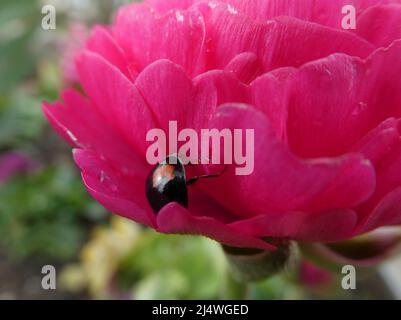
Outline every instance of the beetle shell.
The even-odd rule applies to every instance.
[[[167,157],[164,161],[154,167],[148,176],[146,182],[146,196],[154,212],[157,213],[166,205],[172,202],[176,202],[187,208],[188,206],[188,196],[185,171],[184,165],[178,157],[172,155]]]

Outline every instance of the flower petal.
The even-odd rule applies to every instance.
[[[250,52],[245,52],[238,55],[231,60],[225,68],[225,71],[234,73],[243,83],[248,84],[252,82],[256,77],[260,75],[262,71],[262,67],[258,58],[254,53]]]
[[[400,248],[401,233],[399,228],[391,228],[386,228],[378,229],[373,232],[352,239],[334,243],[326,244],[321,244],[317,243],[311,244],[302,244],[301,248],[308,256],[321,264],[335,269],[346,264],[350,264],[354,265],[367,267],[377,265],[377,264],[399,252]]]
[[[164,14],[171,10],[181,9],[182,10],[186,9],[192,5],[195,0],[145,0],[144,2],[159,13]]]
[[[86,47],[88,50],[98,54],[115,66],[128,78],[135,78],[136,72],[128,68],[128,62],[126,58],[125,54],[121,48],[117,44],[110,33],[105,27],[101,26],[95,26],[89,38],[86,43]]]
[[[400,187],[387,194],[378,204],[371,214],[367,215],[360,223],[357,230],[357,234],[364,233],[372,230],[382,226],[401,225],[401,189]]]
[[[227,102],[244,102],[248,100],[248,96],[247,87],[231,74],[220,70],[211,71],[198,76],[192,81],[186,74],[183,68],[167,60],[158,60],[147,67],[138,77],[135,84],[138,89],[145,98],[152,112],[157,120],[158,126],[168,132],[168,127],[169,121],[178,121],[178,130],[186,128],[191,128],[199,130],[202,128],[206,128],[208,120],[219,104]]]
[[[335,54],[327,58],[306,64],[293,76],[291,81],[288,126],[288,137],[291,148],[299,155],[307,158],[323,156],[333,156],[340,155],[348,150],[371,130],[390,117],[401,117],[401,79],[398,75],[401,71],[401,41],[397,41],[390,48],[378,50],[367,59],[363,61],[358,58]]]
[[[149,207],[144,191],[145,187],[144,178],[138,172],[139,176],[135,177],[125,175],[111,166],[105,161],[98,158],[95,154],[85,150],[76,149],[74,152],[74,160],[81,169],[84,182],[90,194],[105,207],[113,212],[146,225],[150,226],[154,225],[154,216]]]
[[[124,136],[141,154],[145,154],[146,150],[146,134],[150,129],[155,127],[153,118],[148,107],[140,94],[133,84],[123,75],[119,69],[112,65],[100,56],[92,52],[86,51],[78,59],[77,64],[82,86],[84,87],[85,91],[94,103],[99,112],[108,122],[112,126]]]
[[[394,40],[401,39],[401,4],[397,5],[387,5],[375,6],[368,9],[358,18],[356,31],[358,35],[368,40],[378,47],[385,47],[390,45]]]
[[[368,9],[373,6],[383,4],[400,3],[400,0],[351,0],[353,1],[345,0],[328,1],[326,0],[316,0],[314,6],[313,21],[335,28],[342,28],[342,21],[345,16],[346,15],[342,12],[342,8],[348,5],[352,5],[355,9],[356,14],[357,16],[361,15]],[[357,29],[359,26],[357,23]]]
[[[268,1],[264,0],[248,0],[244,1],[240,0],[222,0],[227,3],[228,3],[237,10],[256,20],[264,21],[280,16],[288,16],[306,20],[310,20],[312,16],[314,0],[310,0],[271,0]]]
[[[401,126],[401,120],[397,120],[393,118],[389,118],[374,129],[370,131],[367,135],[356,144],[352,147],[351,151],[358,152],[362,154],[374,164],[377,164],[381,160],[393,149],[396,145],[401,143],[401,134],[400,130]]]
[[[203,216],[200,217],[191,215],[189,211],[176,203],[170,203],[161,210],[157,216],[157,231],[165,233],[173,233],[199,235],[206,236],[224,244],[237,247],[253,248],[257,248],[265,250],[274,250],[275,247],[264,241],[255,237],[242,233],[212,218]]]
[[[135,151],[124,138],[124,137],[111,127],[103,117],[99,115],[90,100],[86,99],[77,92],[73,90],[65,90],[62,95],[65,105],[59,102],[53,104],[43,103],[43,110],[46,116],[57,132],[72,146],[78,148],[84,148],[95,152],[99,157],[103,157],[109,160],[122,170],[130,174],[143,170],[146,166],[145,162]]]
[[[324,158],[304,161],[299,159],[290,152],[284,144],[278,141],[265,115],[249,106],[241,105],[225,105],[218,108],[210,123],[210,128],[225,129],[241,129],[245,133],[248,128],[254,130],[254,154],[248,155],[248,161],[254,156],[254,169],[251,175],[235,175],[234,166],[229,166],[223,175],[212,181],[198,181],[199,185],[203,186],[203,190],[220,203],[240,216],[253,216],[270,212],[291,211],[313,204],[314,209],[321,210],[348,206],[365,200],[373,191],[375,179],[374,171],[367,161],[360,156],[351,154],[345,157],[329,159]],[[330,201],[319,203],[319,196]],[[242,147],[244,151],[245,140],[241,140]],[[220,150],[224,150],[224,146],[221,146]],[[345,198],[344,194],[351,195]],[[343,188],[339,193],[338,188]],[[224,194],[218,190],[224,190]]]
[[[267,73],[251,83],[252,104],[259,110],[265,113],[267,116],[277,137],[283,141],[287,141],[287,129],[288,107],[287,82],[278,80],[276,76],[271,73]]]
[[[224,69],[233,58],[242,52],[251,52],[262,59],[261,63],[265,72],[272,70],[279,67],[292,66],[297,67],[309,61],[325,57],[334,53],[343,53],[353,56],[366,57],[374,50],[374,46],[352,33],[342,30],[331,29],[323,26],[289,17],[282,17],[264,22],[256,22],[232,9],[230,5],[219,3],[215,5],[201,3],[197,6],[204,14],[207,28],[206,32],[207,38],[207,69]]]
[[[161,16],[156,13],[149,7],[136,4],[132,4],[122,7],[119,11],[116,19],[114,33],[118,43],[124,50],[127,54],[130,61],[135,64],[139,71],[143,70],[146,66],[159,59],[167,59],[182,66],[190,76],[196,75],[203,71],[204,59],[204,46],[205,34],[203,17],[199,12],[191,11],[172,10]]]
[[[339,241],[347,238],[352,235],[354,229],[357,221],[357,217],[356,213],[348,209],[342,210],[334,210],[315,213],[305,212],[299,212],[293,211],[269,213],[233,223],[229,225],[239,231],[258,237],[263,237],[286,238],[302,241],[311,241],[328,242]]]
[[[181,66],[175,64],[168,60],[158,60],[147,67],[141,72],[136,80],[135,85],[143,97],[145,97],[147,103],[156,120],[158,127],[168,132],[169,125],[169,121],[175,120],[181,128],[186,128],[191,125],[190,117],[194,112],[193,91],[192,83]]]
[[[400,196],[401,176],[401,142],[399,121],[394,121],[398,128],[392,128],[385,131],[389,144],[382,147],[382,154],[375,165],[377,180],[376,190],[370,199],[356,208],[362,218],[360,222],[360,232],[365,232],[381,226],[390,225],[401,224],[401,200]]]

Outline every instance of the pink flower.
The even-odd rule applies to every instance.
[[[353,0],[357,13],[356,30],[342,30],[343,7],[349,0],[306,0],[302,1],[230,0],[211,1],[181,0],[149,0],[142,4],[134,4],[121,7],[111,27],[96,26],[76,60],[77,71],[85,96],[71,89],[62,92],[62,101],[44,104],[44,112],[54,127],[74,148],[74,159],[81,170],[85,185],[94,198],[111,211],[166,233],[202,234],[230,246],[274,249],[263,237],[286,238],[309,242],[333,242],[351,238],[382,226],[401,224],[401,27],[401,0]],[[189,188],[189,209],[173,202],[165,206],[157,215],[153,213],[145,195],[145,180],[152,167],[146,163],[146,133],[155,126],[168,131],[168,120],[177,120],[180,128],[235,128],[255,130],[255,167],[252,175],[236,176],[232,165],[218,178],[201,180]]]

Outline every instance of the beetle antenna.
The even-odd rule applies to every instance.
[[[198,165],[202,164],[202,159],[200,156],[197,160],[197,162],[193,162],[189,161],[188,164],[189,165]],[[205,157],[203,159],[207,160],[207,163],[211,162],[209,161],[211,160]]]
[[[197,176],[191,178],[186,181],[187,185],[191,185],[198,181],[200,179],[211,178],[215,178],[221,176],[226,170],[226,166],[224,166],[224,168],[221,172],[214,174],[205,175]]]

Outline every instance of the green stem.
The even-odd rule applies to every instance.
[[[229,265],[229,269],[237,280],[245,282],[254,282],[262,280],[272,276],[286,268],[293,265],[297,260],[297,251],[296,244],[292,242],[283,242],[278,245],[276,250],[272,251],[266,251],[255,249],[236,248],[224,246],[224,250]]]

